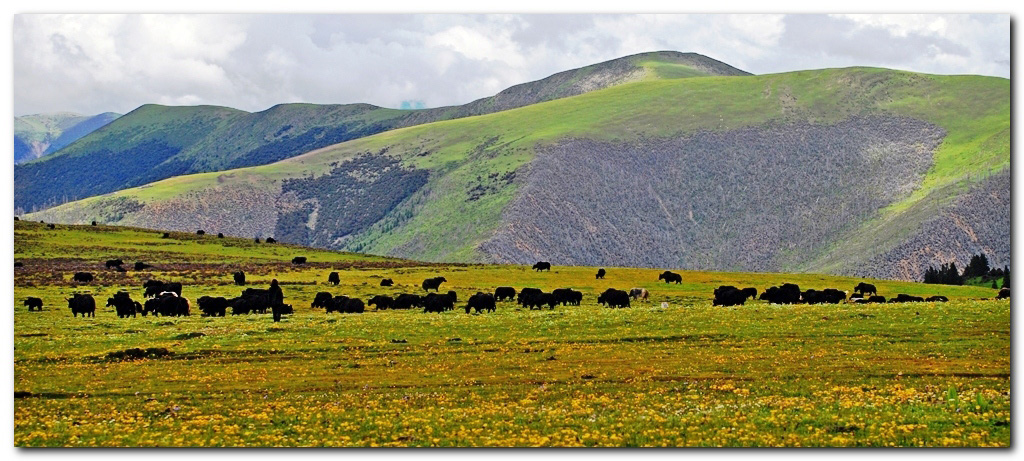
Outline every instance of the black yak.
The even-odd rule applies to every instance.
[[[149,298],[155,297],[165,292],[172,292],[179,296],[182,294],[182,284],[179,282],[168,282],[166,283],[155,280],[150,280],[144,283],[145,292],[144,293],[144,297]]]
[[[854,287],[854,292],[863,295],[871,294],[874,295],[878,293],[874,285],[862,282]]]
[[[273,237],[269,237],[264,241],[267,243],[271,244],[276,243],[276,241]]]
[[[393,304],[393,309],[410,309],[413,307],[422,307],[422,300],[421,296],[414,294],[400,294],[395,300]]]
[[[311,308],[327,308],[332,301],[333,297],[330,293],[326,292],[318,292],[315,296],[314,300],[311,304]]]
[[[426,291],[433,290],[437,291],[441,283],[448,281],[442,276],[437,277],[426,279],[422,282],[422,288]]]
[[[340,277],[338,272],[331,272],[328,277],[328,283],[332,284],[336,286],[340,283]]]
[[[516,296],[516,290],[512,287],[497,287],[494,293],[494,297],[496,301],[514,300]]]
[[[609,288],[598,297],[598,304],[613,308],[623,308],[630,307],[630,299],[629,295],[626,291]]]
[[[948,298],[944,296],[938,295],[935,296],[927,297],[926,301],[929,302],[948,302]]]
[[[223,297],[218,297],[204,296],[197,299],[197,304],[202,316],[217,317],[224,317],[229,306],[229,300]]]
[[[394,283],[392,279],[388,278],[381,279],[380,286],[384,287],[388,287],[393,286]]]
[[[367,305],[375,305],[377,310],[385,310],[391,308],[394,301],[392,297],[384,295],[377,295],[367,300]]]
[[[109,269],[122,266],[124,264],[123,260],[119,259],[110,259],[112,260],[107,260],[105,263],[106,268]]]
[[[548,262],[540,261],[531,267],[533,268],[531,269],[538,271],[546,271],[544,270],[550,271],[552,265]]]
[[[495,297],[488,293],[477,292],[469,298],[465,307],[465,312],[468,314],[472,308],[476,313],[480,313],[486,311],[492,312],[495,311],[496,307]]]
[[[713,302],[713,306],[728,306],[743,305],[748,297],[747,293],[733,286],[720,286],[713,291],[714,297]]]
[[[667,283],[672,283],[681,284],[682,280],[682,276],[667,270],[660,274],[658,280],[663,280]]]
[[[86,272],[76,272],[73,276],[73,281],[81,283],[88,283],[93,281],[94,277],[92,273]]]
[[[303,256],[297,256],[292,259],[292,264],[299,265],[305,264],[307,262],[307,258]]]
[[[37,311],[42,311],[43,306],[43,302],[40,298],[36,297],[29,297],[25,299],[24,304],[28,309],[28,311],[39,310]]]
[[[138,271],[148,269],[153,267],[153,266],[140,261],[136,261],[134,264],[134,270]]]
[[[157,297],[147,300],[145,304],[145,311],[152,314],[162,316],[190,316],[190,306],[188,300],[171,291],[166,291],[161,293]]]
[[[205,235],[205,231],[201,229],[199,230],[197,230],[196,235],[202,236]]]
[[[1001,289],[1000,290],[998,294],[997,293],[996,299],[1003,299],[1010,298],[1010,289],[1009,287],[1005,287]]]
[[[112,297],[108,299],[106,307],[114,307],[118,318],[136,317],[141,311],[139,303],[131,300],[129,292],[119,291]]]
[[[233,273],[233,278],[235,285],[242,286],[246,285],[246,280],[245,275],[243,271],[238,271]]]
[[[423,297],[421,301],[424,308],[424,312],[432,312],[441,313],[441,312],[454,309],[455,300],[448,294],[442,295],[435,293],[430,293]]]
[[[96,304],[94,298],[89,294],[83,294],[75,293],[72,298],[67,299],[69,308],[72,310],[73,316],[77,317],[79,313],[84,317],[88,316],[95,317]]]
[[[596,279],[604,279],[606,272],[604,268],[600,268],[597,273],[596,275]]]

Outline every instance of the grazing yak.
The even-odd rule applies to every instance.
[[[828,289],[820,290],[809,289],[802,293],[802,301],[809,304],[837,304],[846,299],[845,293],[836,289]]]
[[[261,243],[260,238],[256,237],[254,239],[254,243],[258,244]]]
[[[519,302],[521,305],[530,309],[543,309],[544,306],[548,306],[549,309],[554,309],[558,302],[557,297],[551,293],[545,293],[537,289],[524,288],[520,293],[519,298]]]
[[[119,259],[110,259],[112,260],[107,260],[105,263],[106,268],[109,269],[122,266],[124,264],[123,260]]]
[[[495,300],[498,302],[509,300],[514,300],[516,297],[516,290],[512,287],[498,287],[495,289],[494,296]]]
[[[748,293],[733,286],[720,286],[713,291],[714,297],[713,306],[728,306],[743,305],[746,301],[748,297]]]
[[[232,314],[235,315],[255,313],[263,314],[272,308],[272,296],[270,290],[266,289],[246,288],[239,297],[232,299],[229,303],[232,308]]]
[[[609,288],[598,297],[598,304],[611,308],[623,308],[630,307],[630,299],[629,295],[626,291]]]
[[[17,268],[24,267],[24,265],[22,262],[16,261],[14,263],[14,267]]]
[[[389,278],[381,279],[380,286],[384,287],[388,287],[393,286],[394,283],[392,279]]]
[[[596,275],[596,279],[604,279],[606,272],[604,268],[600,268],[597,273]]]
[[[47,228],[50,229],[55,229],[55,224],[47,224]]]
[[[935,296],[927,297],[926,301],[929,302],[948,302],[948,298],[944,296],[938,295]]]
[[[517,299],[517,304],[523,305],[526,298],[541,294],[543,292],[539,289],[535,288],[531,288],[523,288],[519,293]]]
[[[166,316],[190,316],[190,304],[188,300],[174,292],[170,291],[161,292],[157,297],[147,300],[145,304],[145,311],[153,315]]]
[[[264,241],[267,243],[271,244],[276,243],[276,241],[273,237],[269,237]]]
[[[166,232],[162,234],[161,238],[170,238],[170,234],[167,232]]]
[[[890,303],[895,303],[916,302],[924,302],[924,298],[922,297],[905,294],[898,294],[896,298],[893,298],[888,301]]]
[[[422,282],[422,288],[426,291],[433,290],[437,291],[441,284],[448,281],[442,276],[437,277],[426,279]]]
[[[315,296],[314,300],[311,304],[311,308],[325,308],[329,307],[332,301],[333,297],[330,293],[326,292],[318,292]]]
[[[217,238],[224,238],[224,234],[222,233],[218,233],[217,236]]]
[[[205,231],[201,229],[199,230],[197,230],[196,235],[202,236],[205,235]]]
[[[339,313],[363,313],[365,310],[365,305],[361,299],[355,298],[351,298],[342,295],[338,295],[333,298],[330,304],[326,309],[326,313],[338,312]]]
[[[454,309],[455,299],[450,293],[448,294],[442,295],[435,293],[428,293],[421,301],[424,308],[423,312],[433,312],[440,313],[445,311]]]
[[[872,284],[861,282],[854,288],[854,292],[863,295],[871,294],[876,296],[877,292],[876,287]]]
[[[557,303],[563,305],[579,306],[583,296],[581,292],[567,288],[560,288],[552,291],[552,294],[555,298]]]
[[[97,220],[96,222],[95,220],[91,222],[91,226],[96,226],[98,225]]]
[[[340,283],[340,277],[338,272],[331,272],[328,277],[328,283],[329,283],[336,286]]]
[[[649,296],[649,292],[644,288],[640,288],[636,287],[629,290],[629,295],[632,300],[638,300],[647,301]]]
[[[94,281],[94,274],[87,272],[76,272],[73,276],[73,281],[81,283],[88,283]]]
[[[43,302],[40,298],[36,297],[27,297],[24,302],[24,304],[30,312],[34,310],[42,311],[43,306]]]
[[[422,307],[422,299],[420,295],[414,294],[400,294],[395,300],[392,306],[395,309],[410,309],[414,307]]]
[[[658,280],[663,280],[667,283],[672,283],[681,284],[682,280],[682,276],[667,270],[660,274]]]
[[[77,317],[79,313],[84,317],[88,316],[95,317],[96,304],[94,298],[89,294],[74,293],[72,298],[67,299],[69,308],[72,312],[74,317]]]
[[[136,261],[134,264],[134,270],[139,271],[152,268],[153,266],[148,264],[141,261]]]
[[[532,269],[538,271],[538,272],[548,270],[546,271],[550,271],[552,265],[548,262],[541,261],[536,263],[536,264],[532,266]]]
[[[496,308],[496,304],[495,297],[489,293],[478,292],[469,298],[465,307],[465,311],[468,315],[472,308],[477,313],[481,313],[485,311],[493,312]]]
[[[307,262],[307,258],[303,256],[297,256],[292,259],[292,264],[299,265],[305,264]]]
[[[851,294],[850,300],[854,302],[859,304],[878,303],[887,303],[886,298],[883,296],[873,295],[866,299],[862,298],[854,298]]]
[[[377,310],[385,310],[391,308],[394,302],[393,298],[389,296],[385,295],[377,295],[367,300],[367,305],[375,305]]]
[[[244,286],[246,283],[245,273],[242,271],[238,271],[233,273],[233,276],[234,284],[240,286]]]
[[[124,291],[119,291],[112,297],[108,299],[106,306],[115,308],[116,313],[119,318],[137,317],[137,314],[143,311],[141,304],[131,299],[129,293]]]
[[[796,304],[800,303],[802,293],[798,285],[790,283],[786,283],[779,287],[771,287],[764,291],[759,298],[773,304]]]
[[[182,284],[179,282],[162,282],[158,280],[149,280],[142,285],[145,290],[144,297],[149,298],[155,297],[165,292],[172,292],[179,296],[182,294]]]
[[[208,317],[224,317],[230,304],[229,300],[223,297],[202,296],[197,300],[198,308],[201,312],[201,316]]]
[[[1005,299],[1010,298],[1010,289],[1009,287],[1005,287],[1001,289],[1000,290],[998,294],[997,293],[996,299]]]

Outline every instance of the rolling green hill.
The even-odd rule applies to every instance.
[[[1010,85],[1007,79],[972,76],[940,76],[871,68],[848,68],[761,75],[637,81],[501,112],[398,129],[324,148],[269,165],[178,177],[68,204],[28,216],[61,222],[102,222],[185,230],[199,227],[245,237],[279,235],[294,243],[431,261],[525,262],[551,259],[555,264],[660,266],[718,270],[811,271],[913,279],[930,263],[959,261],[961,266],[974,252],[985,251],[996,266],[1009,263],[1008,210],[985,213],[945,213],[953,207],[970,207],[970,192],[986,191],[996,207],[1009,200],[1007,182],[991,182],[1007,174],[1010,158]],[[922,244],[921,233],[937,225],[958,237]]]
[[[671,79],[717,75],[744,75],[748,73],[701,55],[675,52],[654,52],[630,56],[556,74],[541,80],[514,86],[495,95],[463,105],[420,110],[393,110],[365,104],[326,105],[284,104],[256,113],[211,106],[187,107],[142,106],[101,130],[53,155],[15,168],[15,208],[24,211],[40,210],[53,205],[136,186],[179,175],[228,169],[272,163],[319,148],[401,127],[495,112],[579,94],[628,82],[656,79]],[[114,163],[120,168],[109,168]]]
[[[120,114],[110,112],[91,116],[70,113],[57,113],[28,115],[14,118],[14,160],[16,164],[38,158],[55,152],[118,118]]]

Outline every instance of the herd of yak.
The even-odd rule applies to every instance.
[[[861,303],[946,302],[945,296],[922,297],[900,294],[889,300],[877,294],[876,286],[866,283],[859,283],[848,298],[846,292],[830,288],[821,290],[809,289],[803,292],[797,284],[787,283],[768,288],[758,296],[758,289],[721,286],[714,290],[713,306],[737,306],[755,298],[774,304],[837,304],[843,302]],[[426,279],[420,284],[426,294],[377,295],[366,300],[323,292],[317,293],[311,304],[312,308],[324,309],[326,313],[362,313],[370,305],[378,310],[423,308],[423,312],[441,313],[455,309],[459,299],[455,290],[440,294],[439,287],[448,280],[440,276]],[[133,300],[128,292],[120,291],[107,300],[107,307],[113,307],[118,317],[125,318],[140,315],[169,316],[190,316],[190,303],[182,294],[182,283],[148,280],[142,286],[145,303]],[[293,314],[294,308],[284,302],[283,292],[275,278],[268,289],[245,288],[239,296],[232,298],[204,296],[196,300],[202,316],[224,317],[230,308],[232,315],[272,312],[274,321],[280,321],[282,315]],[[464,307],[466,313],[494,312],[498,303],[515,301],[520,306],[531,309],[552,309],[560,305],[579,306],[584,298],[582,292],[567,288],[559,288],[548,293],[536,288],[523,288],[517,292],[514,287],[499,287],[492,293],[477,292],[468,298]],[[609,288],[597,297],[598,304],[612,308],[628,308],[632,300],[648,301],[648,289],[634,288],[628,291]],[[74,316],[95,316],[96,303],[91,294],[76,293],[66,301]],[[665,270],[657,279],[666,283],[682,284],[682,275]],[[43,301],[36,297],[29,297],[24,301],[29,311],[42,310]],[[72,277],[76,282],[87,283],[95,279],[91,273],[79,272]],[[240,271],[233,274],[234,283],[241,286],[246,284],[245,273]],[[328,284],[339,285],[339,272],[331,272],[328,277]],[[539,262],[532,269],[539,271],[550,271],[551,263]],[[106,262],[107,268],[118,268],[124,263],[118,259]],[[1009,298],[1009,287],[999,291],[997,299]],[[393,280],[385,278],[379,282],[382,287],[393,286]],[[596,274],[596,279],[603,279],[607,272],[602,268]],[[305,257],[297,257],[292,263],[305,264]]]

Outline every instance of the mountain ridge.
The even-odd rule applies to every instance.
[[[582,254],[602,247],[600,236],[613,234],[619,216],[597,202],[571,205],[567,193],[581,195],[609,180],[621,193],[610,198],[644,209],[658,209],[657,201],[720,196],[735,200],[686,212],[664,203],[665,214],[693,222],[698,238],[677,250],[692,260],[651,260],[644,264],[654,266],[720,269],[714,256],[735,252],[761,255],[739,267],[770,271],[794,269],[869,276],[882,266],[866,267],[861,263],[878,255],[892,254],[890,264],[902,264],[907,247],[893,253],[875,241],[913,242],[929,218],[943,212],[943,206],[920,213],[921,206],[949,194],[950,186],[974,184],[1009,167],[1009,80],[989,77],[941,76],[873,68],[844,68],[754,76],[637,81],[496,113],[402,128],[319,149],[272,164],[223,172],[184,176],[52,209],[30,217],[63,222],[86,222],[90,220],[184,230],[198,226],[235,235],[281,235],[318,241],[332,248],[433,261],[490,261],[485,243],[506,226],[527,228],[503,247],[519,250],[519,258],[543,257],[543,247],[556,239],[561,248]],[[811,175],[840,171],[836,180],[855,188],[861,177],[842,169],[853,162],[870,172],[881,159],[901,168],[910,154],[927,161],[911,176],[898,176],[878,184],[898,186],[883,202],[839,201],[835,211],[802,202],[781,202],[780,209],[750,210],[728,208],[765,195],[751,188],[762,174]],[[632,193],[647,181],[640,175],[601,173],[574,177],[583,170],[579,159],[564,165],[565,172],[546,181],[573,181],[567,191],[547,199],[529,192],[531,169],[550,154],[551,147],[583,140],[589,143],[588,155],[622,156],[630,145],[649,153],[658,142],[676,146],[650,161],[669,164],[646,174],[675,174],[679,179],[658,183],[665,190],[655,196]],[[362,187],[389,191],[388,208],[374,211],[374,221],[344,231],[320,226],[319,211],[342,199],[354,209],[371,211],[377,203],[355,194],[330,195],[332,190],[354,191]],[[737,169],[738,154],[724,157],[714,152],[762,152],[776,156],[788,170],[760,171]],[[398,175],[426,175],[428,181],[410,190],[389,190],[371,175],[373,162]],[[558,213],[535,222],[509,218],[512,203],[527,203],[527,215],[557,211],[579,215],[581,224],[558,230]],[[979,249],[1004,247],[976,240],[915,261],[917,265],[943,258],[968,258]],[[780,225],[759,221],[788,213],[813,241],[795,242]],[[744,218],[760,228],[757,242],[736,238]],[[691,163],[709,168],[676,172],[671,159],[686,151]],[[629,172],[639,171],[633,155],[614,161]],[[994,221],[976,228],[1009,228],[1003,215],[993,215]],[[610,248],[622,255],[635,254],[627,241]],[[1000,250],[989,258],[999,265],[1008,263],[1009,255]],[[907,136],[925,128],[940,138]],[[808,149],[816,135],[825,137],[821,148]],[[858,256],[823,263],[831,254]],[[286,183],[304,180],[302,189],[289,190]],[[665,230],[677,233],[680,221],[670,221]],[[784,248],[773,247],[777,241],[796,243]],[[559,235],[592,236],[576,241]],[[871,228],[868,238],[853,238]]]
[[[698,54],[661,51],[632,55],[558,73],[542,79],[513,86],[493,96],[476,100],[464,105],[415,110],[389,109],[363,103],[330,105],[280,104],[259,112],[247,112],[221,106],[163,106],[152,104],[143,105],[122,117],[121,122],[51,156],[15,169],[15,208],[24,211],[38,210],[73,199],[80,199],[185,174],[224,170],[271,163],[326,146],[398,128],[437,121],[485,114],[576,95],[602,88],[645,79],[685,78],[712,75],[750,75],[745,72]],[[129,168],[116,170],[102,168],[110,162],[129,162]],[[66,178],[56,186],[45,179],[54,177]],[[86,172],[80,177],[68,172]]]

